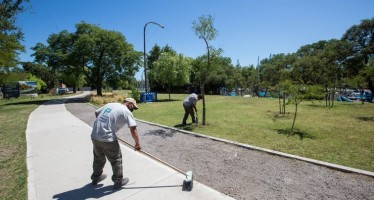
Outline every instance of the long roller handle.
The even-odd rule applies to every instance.
[[[186,175],[186,173],[172,165],[171,165],[168,163],[148,153],[142,150],[137,150],[141,153],[161,163],[175,170],[184,175]],[[124,140],[120,138],[117,139],[119,140],[125,144],[133,148],[136,148],[133,145]]]

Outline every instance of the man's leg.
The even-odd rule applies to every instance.
[[[112,180],[114,183],[121,182],[123,178],[122,158],[122,156],[120,148],[118,141],[115,141],[111,142],[106,142],[104,146],[105,146],[104,149],[106,155],[108,159],[111,164],[113,173],[112,178]]]
[[[188,118],[189,114],[188,107],[183,105],[185,112],[184,117],[182,123],[182,125],[186,125],[186,122]]]
[[[189,114],[190,116],[191,114],[192,122],[193,123],[195,123],[195,118],[194,111],[192,107],[193,106],[189,106],[188,108],[187,106],[187,111]]]
[[[106,159],[105,154],[102,147],[101,142],[94,139],[92,139],[93,147],[94,160],[93,163],[93,172],[91,176],[92,183],[95,184],[106,178],[106,175],[104,175],[102,176],[104,167],[106,162]]]

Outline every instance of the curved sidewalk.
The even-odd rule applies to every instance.
[[[121,144],[123,159],[124,176],[129,177],[130,182],[121,189],[115,191],[112,187],[113,183],[111,180],[112,171],[109,162],[106,163],[104,171],[109,177],[96,186],[91,185],[90,176],[92,172],[92,163],[93,159],[90,135],[92,128],[68,112],[65,108],[63,100],[55,100],[42,105],[32,112],[29,118],[26,132],[27,146],[28,190],[28,200],[60,199],[58,200],[90,199],[179,199],[233,199],[194,180],[193,191],[182,191],[182,184],[185,176],[174,170],[130,148]]]

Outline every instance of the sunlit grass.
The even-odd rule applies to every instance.
[[[30,113],[40,105],[50,99],[61,98],[60,96],[39,95],[41,96],[35,98],[25,97],[14,99],[0,99],[0,176],[2,181],[0,181],[0,199],[27,199],[27,177],[26,154],[26,134],[25,134],[27,123]]]
[[[96,93],[96,91],[92,91],[91,94],[91,96],[89,96],[89,101],[96,106],[104,105],[104,104],[116,102],[123,102],[124,99],[131,96],[130,95],[131,91],[125,90],[115,90],[111,92],[103,92],[103,94],[102,96],[98,96]]]

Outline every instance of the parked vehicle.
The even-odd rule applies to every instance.
[[[372,102],[373,100],[373,95],[370,90],[364,90],[362,91],[355,91],[351,93],[347,96],[350,100],[355,101],[361,101]]]
[[[57,91],[58,94],[65,94],[69,92],[69,89],[67,88],[58,88]]]

